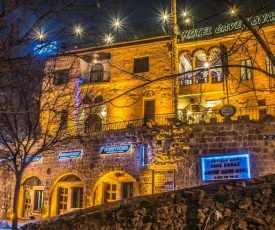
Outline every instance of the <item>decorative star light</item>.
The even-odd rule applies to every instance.
[[[35,36],[36,38],[36,40],[44,41],[46,37],[46,33],[42,31],[37,31]]]
[[[105,43],[110,44],[114,42],[114,39],[112,35],[110,34],[106,34],[104,37],[104,39]]]
[[[74,34],[78,36],[81,36],[83,32],[83,28],[79,25],[76,25],[74,28]]]

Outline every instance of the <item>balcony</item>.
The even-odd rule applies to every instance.
[[[136,127],[146,126],[151,127],[163,126],[176,125],[176,126],[183,125],[189,125],[203,123],[223,123],[226,119],[222,116],[221,116],[218,109],[214,110],[208,109],[207,110],[198,112],[186,113],[182,113],[177,116],[174,114],[156,114],[154,122],[153,120],[144,124],[144,120],[143,118],[112,123],[101,124],[101,129],[93,130],[94,132],[101,131],[118,130],[127,128]],[[271,105],[267,106],[262,106],[248,107],[238,108],[234,116],[230,117],[230,120],[234,122],[242,122],[252,120],[257,121],[271,119],[275,117],[275,105]]]

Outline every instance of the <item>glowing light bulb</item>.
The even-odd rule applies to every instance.
[[[117,19],[114,23],[115,28],[116,27],[120,27],[121,26],[121,22],[118,20]]]
[[[76,35],[81,35],[83,33],[83,29],[79,26],[75,26],[74,31]]]
[[[109,34],[105,35],[105,41],[108,45],[109,44],[113,42],[113,36]]]
[[[36,33],[36,39],[41,41],[45,39],[45,37],[46,37],[44,32],[40,31],[39,31],[37,32]]]
[[[170,16],[166,13],[165,12],[162,16],[162,20],[165,21],[167,21],[169,17]]]

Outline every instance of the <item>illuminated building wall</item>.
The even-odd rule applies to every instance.
[[[268,124],[264,126],[260,124],[253,127],[249,124],[196,126],[166,127],[158,130],[140,126],[148,121],[145,115],[151,118],[173,113],[173,97],[172,80],[153,81],[171,74],[171,54],[167,46],[170,37],[161,37],[74,51],[71,56],[62,57],[55,63],[50,63],[46,66],[46,75],[52,72],[48,68],[54,68],[54,76],[59,77],[61,82],[53,82],[53,78],[46,78],[44,88],[54,88],[44,94],[42,105],[44,109],[41,117],[42,131],[53,131],[59,127],[64,109],[68,110],[68,117],[65,129],[71,134],[79,134],[81,138],[43,154],[41,162],[32,162],[26,171],[23,178],[20,195],[19,217],[24,218],[31,216],[40,218],[57,215],[66,212],[135,196],[163,192],[203,184],[199,170],[199,156],[229,153],[239,154],[244,152],[248,153],[251,161],[251,176],[258,176],[274,172],[274,159],[272,162],[272,142],[264,142],[263,134],[274,131]],[[179,113],[204,110],[204,117],[212,118],[211,110],[205,112],[205,108],[218,108],[227,103],[225,83],[221,70],[220,51],[220,42],[229,49],[238,34],[193,41],[183,41],[178,43],[179,72],[188,71],[192,74],[182,74],[179,78]],[[253,106],[265,99],[265,104],[273,104],[274,100],[270,91],[274,82],[258,71],[253,71],[253,79],[244,79],[240,81],[241,71],[239,67],[230,67],[228,79],[229,95],[229,103],[237,107],[248,105]],[[142,120],[139,127],[101,132],[105,124],[136,119]],[[265,69],[265,56],[252,39],[246,44],[252,53],[256,53],[257,63]],[[229,64],[239,64],[247,55],[239,50],[229,56]],[[68,71],[70,77],[69,84],[63,87],[62,80]],[[273,35],[273,28],[269,26],[266,30],[268,37]],[[270,90],[261,93],[262,85],[270,86]],[[252,84],[260,90],[256,91],[248,90]],[[51,113],[54,108],[58,111],[56,116]],[[215,68],[208,68],[205,63]],[[190,72],[197,69],[196,74]],[[249,36],[246,32],[243,37]]]
[[[191,111],[192,109],[197,112],[209,109],[217,109],[226,104],[230,104],[236,107],[237,109],[246,107],[272,105],[274,104],[273,89],[275,81],[273,77],[269,77],[268,74],[273,74],[274,69],[262,48],[247,30],[241,32],[237,30],[222,34],[222,36],[203,37],[195,40],[184,40],[178,44],[179,56],[179,73],[188,72],[190,73],[180,75],[179,98],[179,111]],[[273,26],[267,26],[260,29],[260,34],[268,41],[272,41],[275,31]],[[227,49],[228,63],[228,71],[223,72],[222,65],[222,60],[221,45]],[[270,47],[273,53],[275,50],[275,46],[269,42]],[[256,119],[262,118],[258,114]],[[249,69],[249,66],[254,67],[254,69]],[[206,117],[211,115],[205,114]],[[245,64],[248,68],[244,68]]]

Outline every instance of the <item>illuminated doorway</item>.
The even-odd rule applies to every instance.
[[[155,119],[155,100],[148,100],[144,101],[144,124],[147,124],[147,122],[154,121]]]
[[[26,180],[23,184],[23,197],[22,214],[22,218],[30,218],[30,216],[37,217],[38,217],[42,214],[43,210],[44,198],[44,187],[41,181],[36,177],[31,177]]]
[[[74,210],[79,209],[84,207],[84,185],[81,179],[78,177],[74,175],[70,174],[63,177],[57,182],[55,187],[53,189],[52,197],[52,201],[50,215],[53,216],[68,212]]]
[[[93,205],[98,205],[104,203],[111,202],[140,195],[139,194],[139,188],[138,183],[133,177],[126,173],[122,171],[115,171],[117,172],[112,172],[107,174],[100,179],[96,184],[94,187],[93,194]]]
[[[100,115],[96,114],[90,114],[86,120],[85,123],[85,125],[84,129],[85,133],[98,132],[102,130],[102,119]]]

